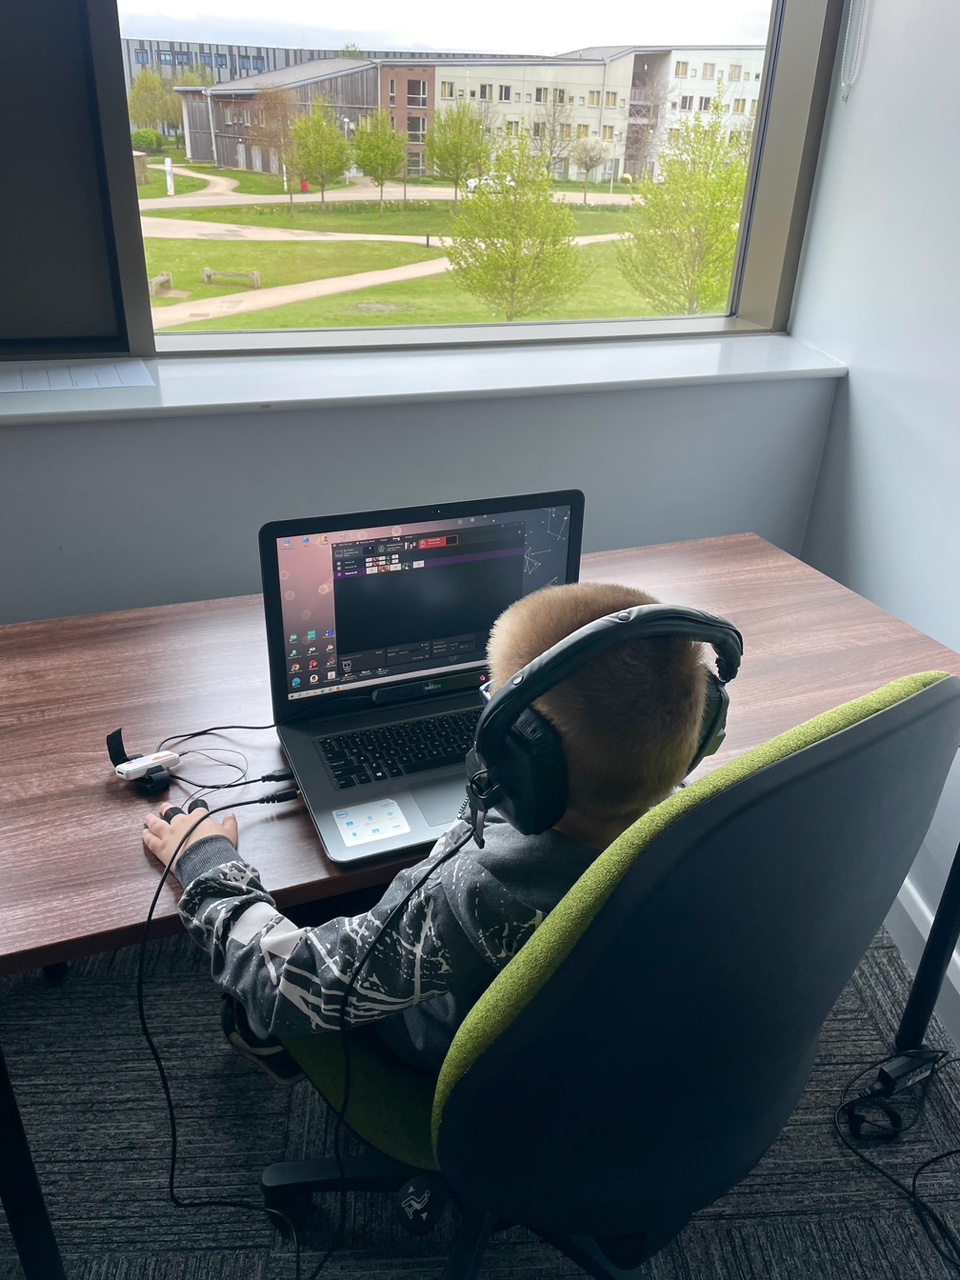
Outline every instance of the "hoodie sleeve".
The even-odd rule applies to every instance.
[[[339,1029],[342,1023],[355,1026],[370,1023],[450,991],[478,991],[506,961],[503,919],[490,919],[479,935],[470,925],[469,875],[455,872],[462,860],[473,865],[482,880],[490,875],[462,853],[439,865],[464,827],[460,823],[438,842],[427,859],[395,877],[378,905],[357,917],[338,917],[318,927],[299,928],[281,914],[253,868],[241,860],[227,840],[217,836],[192,847],[177,869],[187,883],[179,908],[186,930],[210,957],[212,975],[222,989],[242,1003],[256,1035],[294,1036]],[[486,904],[490,887],[478,895]]]

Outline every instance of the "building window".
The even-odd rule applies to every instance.
[[[742,68],[742,64],[734,64],[729,67],[729,80],[734,81],[739,81],[741,78]]]
[[[507,120],[505,123],[505,132],[507,136],[518,136],[520,132],[520,125],[519,121],[513,120]]]
[[[553,99],[556,104],[565,104],[565,90],[561,88],[554,89]]]
[[[499,85],[499,101],[504,102],[511,102],[511,85]]]
[[[699,99],[698,111],[709,111],[712,103],[712,97],[708,96],[701,96]]]
[[[389,97],[389,106],[396,106],[396,80],[392,78],[389,81],[389,87],[388,91]]]
[[[543,121],[535,120],[532,124],[532,136],[536,139],[542,139],[545,135],[545,125]]]
[[[264,71],[265,67],[265,60],[263,57],[255,56],[252,60],[253,69],[258,72]]]
[[[616,108],[617,102],[617,93],[608,91],[605,95],[605,108]]]
[[[447,82],[441,81],[440,97],[444,99],[453,99],[455,95],[455,87],[453,82]]]
[[[603,126],[602,131],[602,139],[605,141],[614,141],[614,129],[612,125],[607,126]]]
[[[223,54],[216,54],[216,66],[219,68],[226,68],[228,64],[227,56]]]
[[[704,63],[701,72],[702,78],[712,80],[715,76],[715,64],[711,62],[712,63]]]
[[[426,171],[424,152],[408,152],[406,168],[408,176],[417,176],[424,175]]]
[[[534,90],[535,102],[541,104],[548,102],[548,89],[544,87],[538,87]]]
[[[239,66],[241,70],[250,70],[250,58],[246,55],[239,55]]]
[[[149,62],[149,51],[145,49],[137,49],[135,52],[135,60],[140,65],[147,65]]]
[[[408,80],[407,85],[407,107],[427,107],[427,83],[421,80]]]
[[[675,78],[685,78],[688,74],[688,62],[684,61],[677,61],[675,65]]]
[[[698,74],[697,68],[691,68],[689,72],[689,78],[696,78]]]
[[[253,121],[251,108],[245,107],[242,114],[243,120],[243,124],[246,126],[250,126]]]
[[[177,52],[175,55],[175,61],[177,65],[189,65],[191,61],[191,55],[186,52]]]
[[[173,61],[173,56],[171,51],[167,51],[161,50],[158,55],[160,63],[164,65],[172,65]]]
[[[578,139],[589,137],[589,125],[585,124],[578,124],[576,127],[576,135]]]
[[[756,116],[757,110],[757,99],[752,99],[750,103],[749,113],[751,117]]]
[[[733,99],[732,110],[734,114],[742,115],[745,114],[746,99],[742,98]]]
[[[591,107],[599,107],[601,103],[601,91],[588,91],[588,105]]]
[[[560,127],[560,136],[562,140],[567,140],[572,138],[572,125],[563,122]]]
[[[212,67],[213,63],[213,56],[209,53],[199,53],[199,59],[200,63],[208,67]]]
[[[422,117],[407,117],[407,124],[408,140],[412,143],[423,143],[426,132],[426,118]]]
[[[474,89],[469,90],[469,97],[472,99],[476,99],[477,95],[477,91]],[[462,90],[461,95],[462,97]]]
[[[761,72],[756,72],[754,76],[755,81],[759,81],[761,78]]]
[[[481,84],[479,87],[479,96],[480,100],[493,101],[493,84]]]
[[[680,111],[689,111],[693,109],[693,95],[683,95],[680,99]]]

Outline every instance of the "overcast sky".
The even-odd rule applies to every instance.
[[[552,54],[593,44],[710,44],[765,43],[770,7],[769,0],[610,0],[598,7],[562,1],[552,6],[543,0],[484,0],[479,7],[436,0],[402,4],[394,0],[364,0],[364,4],[322,5],[313,0],[276,0],[268,7],[260,0],[118,0],[123,36],[210,42],[339,47],[350,41],[368,48],[425,49]]]

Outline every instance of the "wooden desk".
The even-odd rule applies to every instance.
[[[18,625],[0,629],[0,775],[2,806],[0,857],[0,973],[19,972],[122,946],[138,940],[159,869],[141,850],[140,833],[147,802],[113,776],[105,747],[106,733],[122,725],[128,750],[152,750],[163,737],[219,724],[267,725],[271,716],[260,598],[241,598]],[[731,704],[725,748],[700,766],[701,774],[810,717],[905,674],[938,668],[960,675],[959,656],[752,534],[584,556],[582,578],[640,586],[667,602],[694,606],[726,616],[741,630],[746,645],[741,673],[730,687]],[[241,811],[241,850],[284,906],[389,881],[400,864],[395,861],[343,869],[328,862],[304,810],[291,806]],[[64,1274],[0,1054],[0,1130],[6,1158],[0,1164],[0,1191],[28,1280],[59,1280]],[[221,741],[244,750],[254,777],[283,764],[274,733],[239,730]],[[174,931],[176,890],[171,886],[159,903],[155,933]],[[190,757],[189,777],[213,777]]]
[[[106,733],[122,725],[127,749],[147,751],[168,735],[218,724],[268,725],[271,715],[260,597],[254,596],[0,627],[0,778],[2,782],[2,842],[0,850],[0,973],[14,973],[120,947],[137,941],[157,877],[157,866],[141,850],[142,816],[151,803],[114,777],[105,749]],[[584,556],[582,578],[640,586],[666,601],[706,609],[731,619],[744,635],[745,653],[740,675],[730,686],[731,705],[724,749],[699,767],[702,774],[792,726],[902,675],[933,668],[960,674],[959,656],[753,534]],[[240,810],[241,850],[284,906],[388,882],[400,864],[395,861],[342,868],[328,862],[302,806],[289,805]],[[255,778],[284,764],[274,733],[235,731],[220,740],[245,752]],[[157,907],[156,934],[176,931],[176,889],[172,884]],[[230,771],[188,756],[182,769],[188,777],[226,779]],[[253,788],[225,793],[225,800],[260,794]]]

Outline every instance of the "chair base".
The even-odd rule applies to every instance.
[[[281,1209],[315,1193],[339,1191],[342,1185],[345,1190],[396,1191],[412,1178],[423,1172],[372,1150],[360,1156],[346,1156],[342,1158],[343,1180],[336,1159],[329,1157],[317,1159],[274,1163],[266,1168],[261,1177],[261,1191],[267,1208]]]

